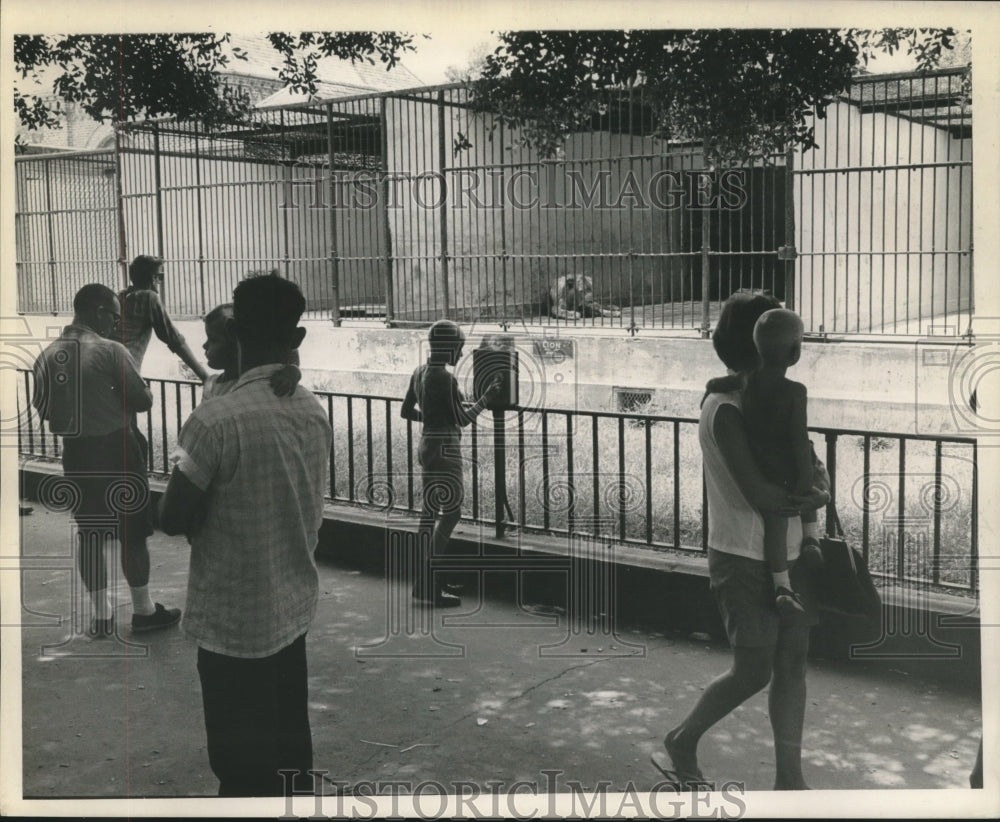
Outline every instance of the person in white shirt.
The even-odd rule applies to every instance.
[[[699,428],[708,506],[708,560],[710,581],[733,652],[732,668],[708,684],[693,709],[663,740],[668,763],[663,763],[659,754],[654,753],[652,763],[666,778],[684,788],[708,784],[697,763],[697,746],[704,732],[770,683],[769,710],[775,745],[776,771],[774,790],[794,790],[807,788],[801,769],[801,747],[806,695],[806,660],[811,626],[819,621],[809,576],[797,561],[802,535],[799,511],[818,508],[828,501],[829,479],[819,464],[813,484],[822,489],[803,498],[762,477],[748,443],[738,390],[722,393],[707,393],[702,405]],[[752,329],[763,312],[779,307],[777,300],[761,295],[736,294],[725,303],[713,339],[716,352],[732,373],[743,372],[757,365]],[[764,552],[765,527],[761,510],[780,512],[786,516],[789,571],[803,605],[803,611],[781,614],[775,606],[773,583]]]

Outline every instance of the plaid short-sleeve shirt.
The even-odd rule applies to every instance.
[[[275,397],[268,380],[279,365],[257,367],[244,373],[229,392],[197,407],[183,427],[176,456],[176,467],[207,495],[203,522],[191,536],[191,558],[184,628],[206,650],[237,657],[258,658],[276,653],[308,629],[315,612],[319,584],[313,556],[321,523],[332,432],[325,413],[313,394],[301,386],[289,397]]]

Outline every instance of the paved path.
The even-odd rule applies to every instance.
[[[385,637],[393,603],[381,578],[323,564],[318,617],[309,635],[310,693],[316,767],[343,782],[402,780],[533,782],[546,790],[545,770],[561,770],[554,790],[567,791],[571,780],[591,789],[604,781],[616,789],[649,790],[659,779],[647,761],[667,728],[689,709],[706,683],[729,665],[729,653],[722,645],[627,626],[616,636],[571,635],[560,612],[467,597],[465,611],[439,616],[432,631],[361,650]],[[142,636],[139,645],[123,626],[121,640],[71,639],[69,599],[78,579],[69,562],[69,517],[37,508],[22,520],[25,563],[40,568],[23,574],[23,768],[25,797],[180,797],[213,795],[217,785],[208,767],[194,643],[178,629]],[[979,739],[980,711],[976,687],[948,688],[909,676],[878,677],[857,665],[819,663],[811,666],[804,756],[806,777],[813,787],[835,789],[964,787]],[[718,782],[741,780],[748,790],[768,790],[773,777],[773,750],[763,693],[712,729],[702,744],[703,771]],[[152,588],[158,601],[183,606],[188,560],[187,542],[159,534],[152,540]],[[127,589],[118,588],[119,623],[128,625]],[[401,620],[419,617],[402,597]]]

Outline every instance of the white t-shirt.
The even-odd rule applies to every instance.
[[[732,405],[741,412],[740,396],[737,392],[708,394],[702,406],[699,423],[699,441],[702,452],[708,507],[708,546],[715,550],[764,561],[764,522],[760,512],[749,503],[739,487],[723,458],[714,434],[715,415],[723,405]],[[787,541],[789,546],[788,557],[790,561],[797,558],[802,537],[801,522],[798,517],[790,517],[788,521]]]

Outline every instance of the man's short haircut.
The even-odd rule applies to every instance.
[[[74,313],[81,314],[114,303],[117,299],[115,293],[108,286],[98,283],[86,284],[76,293],[73,303]]]
[[[163,263],[162,259],[158,257],[147,255],[138,255],[129,266],[129,278],[132,283],[145,283],[151,281]]]
[[[291,342],[301,316],[305,309],[305,300],[297,284],[278,275],[271,274],[246,278],[237,285],[233,297],[233,310],[236,323],[236,332],[240,340],[245,343],[257,345],[286,345]]]
[[[797,345],[801,344],[804,328],[802,321],[795,312],[785,309],[773,309],[762,314],[755,324],[753,332],[753,341],[762,361],[766,363],[781,363]]]
[[[781,307],[780,302],[773,297],[760,294],[737,293],[730,296],[723,305],[718,322],[712,336],[713,345],[718,357],[731,370],[738,373],[754,369],[758,364],[758,355],[753,339],[753,329],[759,317],[767,311]]]
[[[234,310],[233,303],[224,303],[213,308],[203,319],[206,326],[224,318],[234,316]]]

